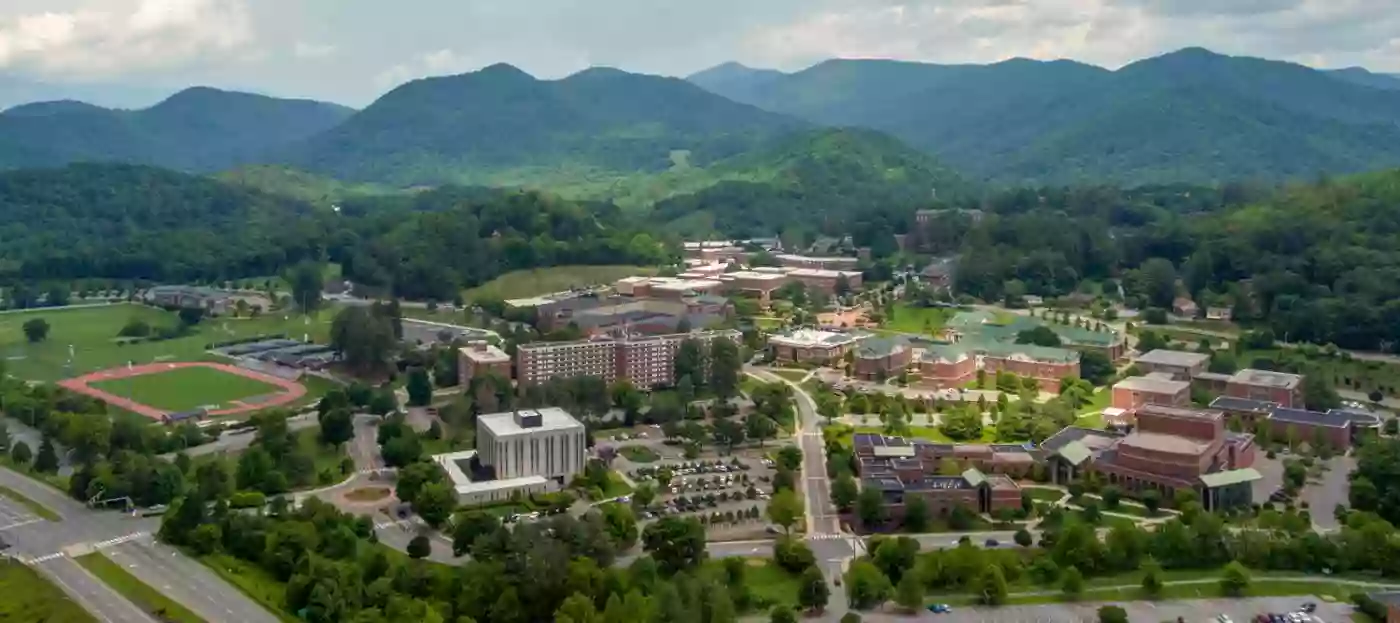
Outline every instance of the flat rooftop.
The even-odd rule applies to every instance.
[[[1262,413],[1266,413],[1279,405],[1277,403],[1230,396],[1219,396],[1210,403],[1211,408],[1229,411]]]
[[[474,450],[467,450],[432,456],[432,460],[440,465],[453,485],[454,489],[459,495],[476,493],[490,490],[511,489],[528,486],[544,485],[549,481],[541,476],[528,476],[509,479],[473,479],[471,472],[471,464],[478,452]]]
[[[1126,378],[1114,385],[1113,389],[1123,388],[1131,391],[1161,394],[1176,394],[1183,391],[1189,391],[1190,382],[1151,376],[1139,376]]]
[[[856,257],[842,256],[811,256],[792,254],[778,254],[774,256],[778,261],[801,262],[842,263],[856,264],[859,260]]]
[[[830,332],[812,329],[800,329],[784,334],[778,334],[769,338],[770,343],[775,343],[780,345],[800,347],[823,346],[831,347],[854,343],[868,336],[863,334]]]
[[[1208,450],[1211,444],[1186,437],[1158,433],[1142,432],[1133,432],[1126,437],[1117,445],[1120,449],[1126,447],[1176,454],[1199,456]]]
[[[796,277],[828,278],[835,279],[842,277],[852,278],[863,275],[860,271],[833,270],[827,269],[799,268],[790,271],[786,274]]]
[[[483,342],[470,344],[459,349],[460,353],[475,362],[482,363],[509,363],[511,360],[510,356],[503,350],[488,343]]]
[[[1298,388],[1302,381],[1301,375],[1282,372],[1253,369],[1244,369],[1238,371],[1230,377],[1230,382],[1249,385],[1288,389]]]
[[[484,426],[497,438],[548,431],[582,430],[584,425],[566,411],[556,407],[535,409],[523,409],[518,411],[489,414],[478,416],[478,426]],[[537,416],[538,425],[522,426],[522,422],[528,422]]]
[[[1199,353],[1161,349],[1157,349],[1149,352],[1137,358],[1136,362],[1157,365],[1180,367],[1193,367],[1205,363],[1210,359],[1209,355]]]
[[[1303,409],[1276,407],[1270,413],[1268,420],[1312,426],[1319,426],[1335,428],[1343,428],[1351,425],[1353,417],[1348,413],[1335,411],[1320,412]]]
[[[732,272],[721,275],[722,280],[729,281],[741,279],[748,280],[757,280],[776,281],[785,280],[787,277],[786,273],[761,272],[750,270]]]
[[[1047,452],[1053,452],[1072,442],[1079,442],[1089,449],[1094,450],[1100,450],[1108,447],[1120,439],[1123,435],[1102,430],[1073,426],[1069,426],[1057,432],[1042,442],[1040,447]]]
[[[1204,409],[1153,404],[1148,403],[1139,408],[1137,413],[1175,418],[1218,421],[1224,419],[1224,414],[1221,410],[1209,409]]]

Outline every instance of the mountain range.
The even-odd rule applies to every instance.
[[[287,145],[332,128],[352,114],[353,110],[337,105],[307,100],[291,100],[198,87],[180,92],[149,108],[134,110],[109,109],[77,101],[42,102],[17,106],[0,113],[0,168],[55,167],[74,162],[103,161],[152,165],[184,171],[213,171],[264,158]]]
[[[936,188],[941,198],[974,193],[989,185],[1271,181],[1400,165],[1400,78],[1353,68],[1326,72],[1290,63],[1221,55],[1193,47],[1110,70],[1078,62],[1016,59],[992,64],[943,65],[885,60],[830,60],[791,74],[728,63],[680,80],[596,67],[559,80],[541,80],[504,63],[466,74],[413,80],[388,92],[363,110],[205,88],[186,89],[149,108],[119,111],[70,100],[27,104],[0,112],[0,169],[50,167],[85,161],[118,161],[206,174],[235,169],[225,180],[313,199],[449,184],[541,187],[569,197],[613,199],[625,207],[664,206],[668,215],[686,203],[710,214],[719,196],[735,205],[786,212],[794,196],[811,202],[822,192],[860,206],[878,201],[927,202]]]
[[[1077,62],[1016,59],[987,65],[942,65],[880,60],[831,60],[789,75],[728,64],[690,76],[690,81],[729,98],[824,125],[857,126],[883,131],[941,158],[975,178],[1011,184],[1107,181],[1131,184],[1187,181],[1207,183],[1246,178],[1272,180],[1400,165],[1400,79],[1359,69],[1322,71],[1290,63],[1221,55],[1195,47],[1133,63],[1114,71]]]

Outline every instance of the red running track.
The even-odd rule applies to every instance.
[[[155,420],[163,420],[168,412],[92,387],[90,383],[161,373],[182,368],[204,367],[242,376],[279,387],[284,391],[267,399],[253,404],[237,401],[242,406],[210,411],[211,416],[235,415],[288,404],[303,397],[307,390],[302,384],[252,370],[224,364],[205,362],[177,362],[173,363],[155,363],[109,369],[61,381],[57,384],[77,393],[84,394]]]

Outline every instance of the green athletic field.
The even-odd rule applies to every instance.
[[[0,357],[10,375],[27,380],[52,381],[123,366],[129,362],[142,363],[210,360],[204,348],[209,343],[259,335],[284,334],[297,340],[308,334],[313,340],[325,343],[335,309],[322,310],[317,316],[308,320],[294,313],[269,312],[258,318],[205,318],[190,335],[166,341],[123,344],[118,340],[118,333],[132,318],[139,318],[154,326],[175,326],[179,320],[174,313],[135,304],[119,304],[104,307],[43,309],[0,314]],[[33,345],[27,341],[22,330],[23,323],[34,318],[43,318],[51,326],[48,339]],[[67,366],[70,344],[74,355],[71,371]]]
[[[208,406],[212,409],[233,407],[236,400],[283,392],[281,388],[261,381],[211,368],[199,367],[176,368],[169,371],[91,383],[91,387],[162,410],[180,412]]]

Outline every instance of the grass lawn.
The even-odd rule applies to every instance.
[[[166,411],[186,411],[202,407],[217,408],[228,408],[234,406],[234,401],[259,396],[281,393],[281,388],[261,381],[211,368],[199,367],[190,367],[121,379],[109,380],[91,384],[94,388]]]
[[[765,611],[776,605],[781,604],[796,608],[799,585],[799,576],[788,572],[771,561],[763,559],[745,559],[747,563],[743,583],[750,591],[758,606],[762,606]],[[716,573],[723,574],[723,562],[719,560],[711,560],[705,564]]]
[[[1314,596],[1331,597],[1342,602],[1348,602],[1352,593],[1368,590],[1364,587],[1334,582],[1314,582],[1280,579],[1260,579],[1252,582],[1241,597],[1255,597]],[[1161,600],[1213,599],[1226,598],[1217,583],[1173,584],[1168,583],[1154,599]],[[1130,601],[1147,599],[1140,587],[1128,588],[1086,589],[1075,601]],[[1071,600],[1060,594],[1009,596],[1007,605],[1016,605],[1066,602]]]
[[[759,317],[757,316],[752,319],[757,328],[765,330],[774,330],[782,328],[784,324],[784,319],[773,317]]]
[[[632,489],[616,472],[609,472],[609,485],[603,489],[603,499],[610,499],[626,495],[631,493]]]
[[[57,513],[17,491],[5,486],[0,486],[0,495],[18,503],[26,508],[37,516],[52,522],[62,521],[62,519]]]
[[[962,441],[956,441],[948,437],[937,427],[909,426],[907,437],[927,440],[938,443],[990,444],[998,441],[994,427],[984,427],[981,439]],[[884,434],[884,428],[879,426],[858,426],[851,432],[859,433]],[[1005,441],[1004,443],[1016,443],[1016,441]]]
[[[10,559],[0,559],[0,621],[74,623],[96,623],[96,619],[90,615],[79,605],[68,597],[63,591],[30,567]]]
[[[658,269],[654,267],[622,266],[597,266],[575,265],[509,272],[488,282],[464,292],[464,298],[470,300],[498,298],[505,300],[535,296],[568,290],[572,288],[609,284],[627,276],[655,275]]]
[[[211,359],[204,347],[209,343],[259,335],[284,334],[297,338],[308,336],[317,341],[326,342],[331,320],[337,310],[333,308],[323,310],[313,319],[273,311],[255,319],[210,318],[197,325],[191,335],[170,340],[121,345],[116,339],[119,331],[132,319],[141,319],[155,326],[174,326],[179,320],[174,313],[135,304],[119,304],[109,306],[71,309],[55,308],[0,315],[0,356],[5,358],[9,373],[26,380],[50,381],[125,365],[129,362],[144,363],[155,361],[193,361]],[[42,318],[50,324],[49,338],[37,344],[29,344],[22,333],[22,325],[32,318]],[[74,351],[74,361],[71,371],[67,369],[70,344]]]
[[[261,605],[284,623],[297,623],[301,620],[284,611],[286,585],[263,569],[243,560],[222,553],[197,558],[224,580]]]
[[[159,620],[175,623],[206,623],[203,619],[179,603],[172,600],[132,575],[115,562],[97,551],[75,558],[75,561],[114,590],[122,595],[143,611],[149,613]]]
[[[318,439],[319,428],[314,427],[293,432],[302,446],[309,449],[313,458],[314,469],[317,476],[316,480],[320,486],[335,484],[347,476],[341,472],[341,463],[347,455],[343,448],[337,448],[321,444]],[[328,483],[325,477],[328,473],[332,477]]]
[[[762,382],[755,378],[746,374],[741,376],[740,383],[740,391],[745,394],[750,394],[763,384]]]
[[[635,463],[650,463],[660,460],[660,455],[650,448],[645,446],[625,446],[619,449],[619,454],[628,460]]]
[[[903,333],[930,335],[936,335],[956,312],[956,310],[945,308],[925,308],[913,306],[906,303],[899,303],[894,308],[893,316],[884,321],[882,328]]]
[[[1056,502],[1062,498],[1065,494],[1064,492],[1056,489],[1033,487],[1023,487],[1023,489],[1033,500],[1037,500],[1051,502]]]
[[[770,370],[772,373],[784,379],[796,382],[800,382],[807,377],[810,371],[801,369],[790,369],[778,368]]]

